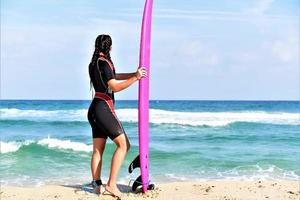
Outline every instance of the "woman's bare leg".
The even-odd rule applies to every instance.
[[[107,184],[106,189],[107,190],[117,195],[121,192],[118,189],[116,184],[117,180],[118,173],[121,166],[128,150],[129,150],[130,146],[130,144],[126,134],[121,134],[113,140],[117,147],[112,158],[111,163],[111,167],[110,176]]]
[[[99,180],[101,176],[102,161],[102,157],[105,147],[106,143],[106,139],[102,138],[96,138],[94,139],[93,140],[93,152],[91,162],[91,168],[92,176],[93,180]],[[98,193],[102,192],[101,191],[101,189],[99,186],[99,191],[95,191]]]

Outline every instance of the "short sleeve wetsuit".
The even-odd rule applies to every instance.
[[[109,137],[112,141],[118,136],[125,133],[123,127],[116,114],[114,110],[114,93],[108,86],[108,81],[115,78],[116,74],[115,73],[115,69],[113,65],[109,60],[102,56],[100,56],[97,61],[97,63],[90,71],[90,75],[91,81],[95,90],[95,96],[89,108],[88,113],[88,120],[91,126],[93,138],[105,138]]]

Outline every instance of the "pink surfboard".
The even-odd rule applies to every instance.
[[[147,72],[147,77],[143,78],[139,81],[138,114],[138,121],[139,143],[139,156],[133,162],[129,167],[130,174],[135,167],[140,167],[141,175],[136,181],[138,185],[142,185],[143,192],[146,192],[149,188],[149,87],[150,65],[150,54],[151,34],[151,30],[152,10],[153,0],[146,0],[144,8],[143,18],[142,23],[140,45],[139,66],[146,68]]]
[[[149,184],[149,87],[150,65],[150,56],[151,34],[151,30],[152,10],[153,0],[146,0],[145,4],[143,17],[142,24],[140,46],[140,55],[139,66],[145,67],[147,71],[147,77],[143,78],[139,81],[139,98],[138,103],[139,109],[138,110],[139,121],[138,125],[139,129],[139,144],[140,162],[140,166],[142,181],[143,192],[146,192]]]

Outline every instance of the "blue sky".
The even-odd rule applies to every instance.
[[[300,98],[299,67],[299,0],[247,0],[243,1],[229,0],[202,1],[196,0],[182,1],[176,0],[154,0],[152,34],[150,93],[150,99],[227,100],[296,100]],[[111,34],[113,41],[113,49],[112,56],[118,72],[131,72],[136,70],[138,63],[140,29],[144,0],[116,0],[112,1],[88,0],[22,0],[1,0],[1,99],[90,99],[89,80],[87,68],[93,52],[94,41],[97,35],[102,33]],[[137,99],[137,84],[127,90],[116,94],[116,99]]]

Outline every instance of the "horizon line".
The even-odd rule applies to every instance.
[[[149,99],[149,101],[299,101],[300,103],[300,99]],[[90,101],[94,99],[92,99],[0,99],[0,101]],[[138,99],[115,99],[115,101],[138,101]]]

